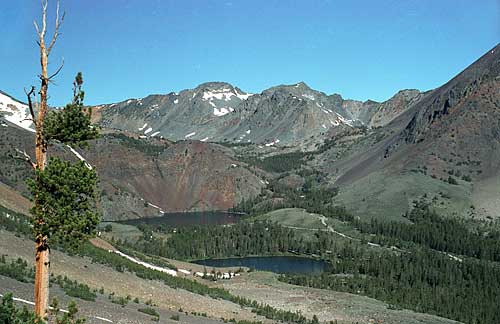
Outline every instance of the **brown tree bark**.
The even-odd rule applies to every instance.
[[[48,241],[46,236],[38,234],[35,240],[35,289],[34,293],[35,307],[36,314],[42,318],[45,318],[47,313],[49,296],[49,279],[50,267]],[[48,57],[43,37],[41,37],[39,43],[41,59],[41,75],[40,101],[38,115],[36,122],[35,149],[36,159],[36,165],[38,170],[43,171],[46,164],[46,159],[47,145],[43,136],[43,122],[48,109],[47,104],[48,78],[47,65],[48,61]],[[37,205],[37,197],[35,197],[35,205]],[[46,17],[43,14],[43,19]],[[37,221],[42,223],[42,220]]]
[[[53,75],[49,76],[48,71],[48,59],[50,52],[56,41],[59,34],[59,27],[65,15],[59,20],[59,1],[57,5],[55,30],[51,41],[47,49],[45,42],[46,26],[46,13],[48,4],[48,0],[42,0],[42,13],[41,30],[35,20],[34,24],[38,35],[38,43],[40,50],[40,58],[41,72],[40,77],[41,81],[41,85],[39,93],[40,97],[38,108],[38,113],[35,121],[35,115],[33,121],[35,125],[35,151],[36,161],[35,166],[37,170],[44,171],[47,160],[47,143],[43,134],[44,119],[48,111],[47,97],[49,81],[61,70],[62,65]],[[35,238],[35,279],[34,290],[35,312],[42,319],[46,318],[49,305],[49,278],[50,274],[49,245],[48,238],[45,234],[38,233]],[[36,195],[34,198],[35,207],[39,208],[39,203]],[[36,219],[39,224],[43,224],[43,219]],[[31,111],[33,111],[30,98],[29,102]]]

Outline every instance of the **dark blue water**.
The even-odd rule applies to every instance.
[[[121,221],[117,222],[120,223],[136,226],[142,224],[147,224],[155,227],[160,226],[174,227],[186,225],[220,225],[233,224],[239,221],[243,215],[239,214],[224,212],[181,212],[177,213],[166,213],[162,216],[156,217],[131,220]]]
[[[198,260],[192,262],[209,267],[238,267],[240,266],[262,271],[269,271],[282,274],[287,273],[320,273],[324,271],[328,268],[328,262],[303,257],[291,256],[271,256],[269,257],[250,257],[238,258],[216,259]]]

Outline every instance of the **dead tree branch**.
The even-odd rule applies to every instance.
[[[10,157],[22,160],[30,164],[33,168],[34,169],[36,169],[37,165],[33,161],[30,156],[25,152],[27,151],[22,151],[16,148],[15,151],[22,155],[17,155],[9,154]]]
[[[60,72],[64,65],[64,56],[62,59],[62,62],[58,69],[50,76],[48,77],[48,81],[51,81],[52,77],[53,78]]]
[[[33,122],[36,128],[36,120],[31,97],[33,94],[35,90],[35,88],[33,85],[28,93],[25,88],[24,90],[28,100],[28,104],[30,112]]]
[[[61,19],[59,19],[59,1],[57,1],[56,15],[55,24],[55,28],[53,36],[47,51],[47,55],[49,55],[56,41],[58,36],[60,35],[59,30],[60,25],[63,23],[65,16],[65,11],[62,15]]]

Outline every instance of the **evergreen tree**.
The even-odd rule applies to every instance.
[[[35,179],[29,183],[34,202],[32,210],[33,218],[32,222],[35,240],[35,313],[41,318],[45,318],[47,314],[49,295],[49,276],[50,272],[49,249],[49,240],[53,238],[70,246],[78,244],[80,240],[92,234],[98,221],[98,215],[93,211],[97,178],[94,170],[87,164],[80,162],[73,164],[54,158],[47,163],[47,150],[51,141],[57,141],[67,145],[80,144],[97,136],[97,131],[90,123],[90,111],[85,111],[83,105],[84,94],[81,88],[83,81],[81,73],[75,78],[73,98],[72,102],[60,111],[49,112],[47,100],[49,84],[62,68],[63,64],[50,76],[48,72],[48,58],[59,35],[59,28],[64,18],[59,16],[59,1],[57,4],[54,33],[48,44],[45,39],[47,28],[46,18],[47,14],[48,0],[42,0],[42,13],[41,28],[35,20],[35,24],[40,52],[41,71],[40,76],[41,84],[39,92],[40,97],[38,105],[34,105],[32,99],[36,87],[31,87],[31,91],[27,93],[29,109],[35,128],[35,149],[36,161],[32,162],[28,154],[24,153],[24,158],[35,168]]]

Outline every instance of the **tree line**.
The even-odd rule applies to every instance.
[[[251,223],[246,221],[230,226],[198,226],[182,228],[170,232],[167,240],[156,238],[151,227],[144,227],[144,236],[136,242],[120,242],[145,253],[189,260],[189,259],[274,254],[290,251],[306,254],[314,253],[329,261],[331,267],[320,275],[284,275],[280,279],[289,283],[365,295],[387,302],[394,308],[405,308],[441,316],[469,323],[500,323],[498,308],[500,304],[500,264],[492,262],[495,249],[493,229],[487,232],[493,235],[490,242],[486,234],[472,231],[459,221],[451,221],[436,214],[423,205],[418,205],[407,216],[412,224],[385,222],[362,223],[353,219],[350,223],[360,228],[363,239],[357,241],[344,239],[327,232],[318,231],[309,240],[296,231],[266,222]],[[451,252],[456,253],[459,248],[466,252],[458,256],[447,254]],[[381,247],[368,246],[368,241],[381,243]],[[339,212],[332,211],[330,216],[335,217]],[[377,223],[380,227],[371,227]],[[473,251],[484,251],[478,254]]]
[[[427,247],[434,250],[452,253],[487,260],[500,262],[500,232],[497,228],[476,226],[472,229],[462,220],[454,218],[445,218],[441,217],[426,204],[422,202],[416,202],[415,207],[404,216],[412,223],[393,222],[381,221],[373,218],[369,222],[355,221],[354,226],[363,233],[376,235],[370,241],[389,246],[406,246],[409,242]]]

